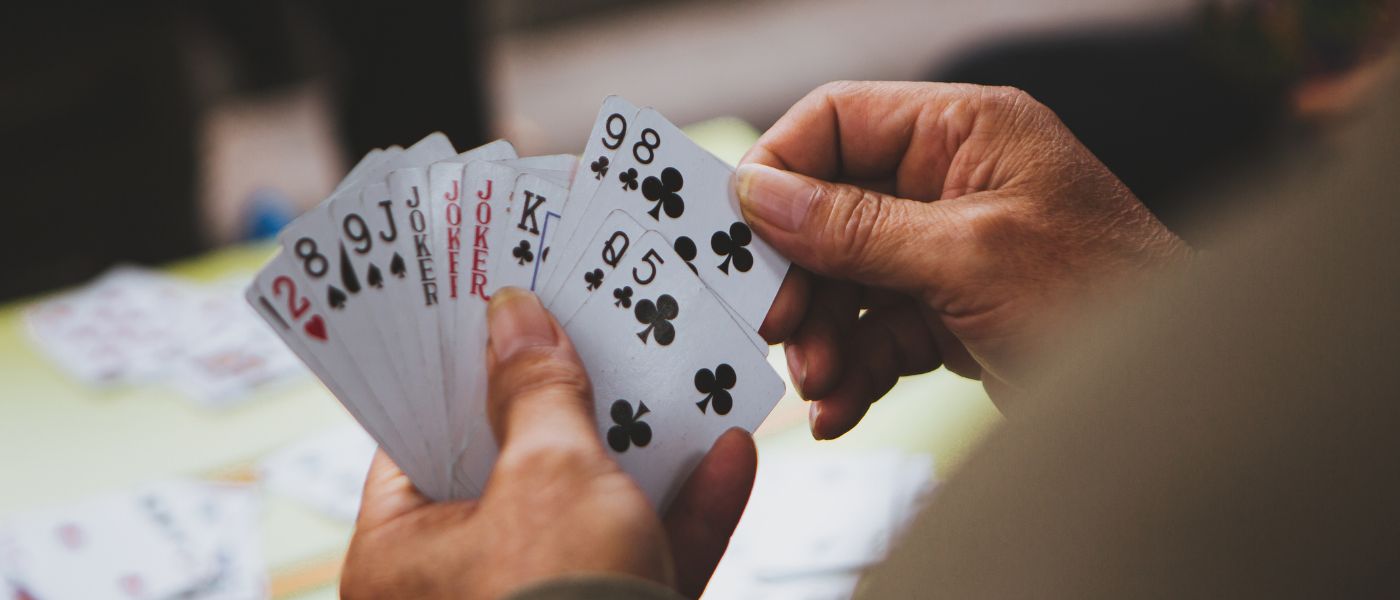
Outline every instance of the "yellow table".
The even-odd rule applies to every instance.
[[[99,492],[129,488],[144,481],[179,476],[247,480],[257,459],[290,442],[353,420],[312,377],[258,393],[257,397],[228,410],[203,409],[173,391],[157,387],[99,390],[71,380],[36,352],[25,333],[21,316],[27,301],[0,307],[0,456],[5,456],[0,496],[0,519],[23,510],[74,501]],[[835,453],[891,447],[932,453],[941,474],[960,463],[972,446],[999,418],[979,385],[942,371],[903,381],[895,391],[876,405],[857,430],[837,441],[813,442],[806,431],[806,406],[790,391],[758,434],[760,453],[777,449]],[[281,598],[335,598],[335,581],[351,527],[280,497],[265,493],[262,526],[264,552],[272,572],[274,596]],[[169,267],[171,273],[203,282],[255,271],[273,252],[271,244],[231,248]],[[751,127],[735,120],[716,120],[689,127],[688,134],[721,157],[735,163],[757,136]],[[774,348],[769,359],[786,376],[781,348]]]

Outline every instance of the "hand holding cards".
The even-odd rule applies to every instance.
[[[653,110],[639,110],[618,97],[608,97],[596,121],[579,169],[568,156],[518,158],[508,142],[498,141],[457,155],[441,133],[407,147],[370,152],[326,201],[292,223],[281,235],[282,249],[247,288],[247,299],[425,494],[436,500],[478,497],[495,461],[497,445],[486,417],[485,306],[492,293],[506,285],[533,290],[569,333],[592,382],[597,430],[607,449],[657,506],[666,504],[717,437],[730,427],[756,429],[783,393],[783,384],[765,360],[767,347],[757,335],[789,263],[748,231],[733,191],[732,169],[700,148]]]

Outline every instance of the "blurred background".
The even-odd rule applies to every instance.
[[[287,0],[146,2],[96,7],[34,6],[7,9],[0,86],[0,131],[12,200],[0,225],[3,263],[0,297],[16,297],[83,281],[116,262],[158,263],[267,233],[279,221],[319,200],[362,153],[441,129],[462,147],[505,136],[526,153],[578,152],[601,97],[616,93],[656,107],[678,124],[731,115],[762,129],[811,88],[834,79],[945,80],[1020,86],[1047,104],[1160,215],[1175,226],[1194,210],[1188,190],[1220,175],[1247,169],[1280,145],[1317,142],[1329,119],[1340,118],[1364,95],[1394,25],[1385,0],[998,0],[974,3],[915,0],[840,0],[684,1],[579,0],[354,2]]]
[[[1222,190],[1275,168],[1283,153],[1323,152],[1394,64],[1389,50],[1397,25],[1394,0],[581,0],[464,1],[147,0],[78,8],[64,3],[25,3],[0,18],[0,170],[6,185],[0,221],[0,452],[7,456],[0,520],[172,475],[222,482],[272,481],[313,438],[324,440],[319,461],[360,454],[340,407],[291,363],[293,384],[240,388],[238,402],[181,403],[180,396],[143,385],[95,386],[76,381],[41,358],[23,321],[37,297],[91,281],[115,265],[142,265],[210,287],[243,277],[271,252],[261,241],[328,193],[353,162],[371,148],[409,143],[434,130],[446,132],[461,150],[503,136],[524,154],[579,153],[600,101],[610,93],[656,108],[678,125],[702,123],[692,134],[731,162],[793,103],[819,84],[840,79],[955,81],[1021,87],[1049,106],[1169,226],[1195,245],[1209,248],[1209,223],[1269,207],[1220,201]],[[945,474],[998,418],[977,384],[938,372],[902,387],[853,436],[809,451],[801,402],[788,397],[759,437],[763,447],[920,466],[900,452],[929,457]],[[306,510],[268,500],[257,545],[271,582],[248,597],[328,594],[333,584],[357,482],[338,481]],[[802,597],[842,597],[852,584],[841,577],[816,582]],[[932,485],[931,465],[911,484],[892,474],[900,491]],[[725,598],[753,593],[731,575]],[[744,551],[762,555],[765,537],[751,535]],[[860,526],[889,529],[896,520]]]

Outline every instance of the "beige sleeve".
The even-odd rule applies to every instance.
[[[672,589],[653,582],[631,577],[606,575],[594,575],[562,577],[529,587],[510,596],[509,600],[681,600],[684,598]]]
[[[1341,144],[1274,169],[1269,182],[1231,199],[1248,214],[1219,233],[1219,251],[1193,272],[1120,297],[1058,343],[1061,359],[1031,392],[1009,404],[1008,419],[945,484],[887,561],[866,574],[859,598],[1001,598],[1396,597],[1400,592],[1400,268],[1400,88],[1392,88]]]

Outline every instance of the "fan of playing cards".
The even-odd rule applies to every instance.
[[[611,96],[604,101],[579,164],[571,155],[518,158],[509,142],[498,141],[458,154],[443,134],[433,134],[409,147],[372,151],[354,167],[328,199],[289,225],[279,237],[281,249],[249,286],[246,298],[426,495],[437,500],[478,497],[496,459],[496,444],[486,418],[485,311],[490,294],[506,285],[533,290],[566,329],[586,367],[593,385],[598,433],[613,456],[635,478],[655,505],[664,506],[716,438],[729,427],[756,428],[783,394],[785,386],[766,360],[767,346],[757,334],[790,263],[750,232],[740,213],[729,166],[695,144],[657,112]]]

